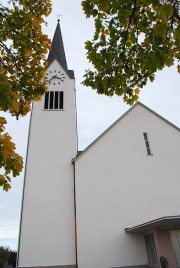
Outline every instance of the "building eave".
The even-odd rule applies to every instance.
[[[180,215],[175,215],[177,216],[165,216],[142,224],[128,228],[125,228],[125,231],[129,233],[144,233],[152,229],[158,228],[161,229],[169,229],[180,228]]]

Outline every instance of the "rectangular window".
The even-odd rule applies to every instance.
[[[49,109],[53,109],[54,107],[54,92],[50,92],[50,98]]]
[[[143,134],[145,142],[147,153],[147,155],[152,155],[150,147],[150,142],[149,144],[148,136],[146,132],[143,133]]]
[[[45,95],[44,109],[47,110],[62,110],[63,108],[63,103],[64,103],[63,99],[64,95],[62,91],[49,91],[51,92],[46,92]]]
[[[45,98],[44,109],[48,109],[49,96],[49,92],[46,92],[45,94]]]
[[[59,105],[60,109],[63,109],[63,92],[61,90],[59,97],[60,98],[59,101]]]
[[[156,264],[158,263],[157,258],[156,248],[153,234],[149,234],[144,236],[146,249],[148,261],[148,264]]]
[[[58,96],[59,94],[57,93],[60,93],[56,91],[55,94],[55,99],[54,108],[57,109],[59,108],[58,103]],[[63,107],[62,106],[62,108],[63,108]]]

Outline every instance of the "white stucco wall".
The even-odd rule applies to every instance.
[[[76,155],[77,149],[76,119],[75,98],[75,90],[74,79],[70,79],[66,74],[66,78],[63,83],[54,85],[54,81],[60,81],[56,79],[49,85],[49,91],[64,91],[64,111],[43,110],[44,106],[44,97],[38,102],[33,105],[29,142],[28,154],[26,170],[25,184],[20,239],[19,260],[18,267],[42,266],[66,265],[75,264],[75,247],[74,212],[74,179],[73,166],[70,160]],[[47,71],[59,70],[63,71],[57,61],[54,61],[49,67]]]
[[[180,185],[180,135],[179,131],[139,104],[125,116],[83,154],[75,161],[76,190],[77,228],[78,260],[79,268],[104,268],[143,264],[147,263],[146,253],[143,236],[140,234],[129,234],[125,233],[124,229],[165,216],[180,215],[180,197],[179,193]],[[153,156],[147,156],[143,133],[147,131]]]

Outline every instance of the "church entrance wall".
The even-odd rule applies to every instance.
[[[158,229],[153,229],[146,234],[145,237],[148,235],[150,235],[154,237],[154,246],[153,246],[157,260],[156,260],[158,266],[155,267],[161,267],[160,258],[162,256],[166,258],[168,262],[168,267],[173,268],[179,267],[176,264],[176,260],[174,252],[173,247],[171,240],[172,240],[170,233],[173,233],[168,229],[162,229],[156,228]],[[149,264],[151,264],[149,260],[149,257],[148,260]],[[148,255],[148,250],[147,252],[147,257]],[[153,260],[154,261],[155,263],[155,260]]]
[[[178,267],[180,267],[180,229],[175,229],[177,230],[171,230],[170,233],[171,240],[174,251],[174,252],[176,259],[176,267],[180,268]]]

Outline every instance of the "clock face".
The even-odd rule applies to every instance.
[[[45,78],[48,80],[48,84],[59,85],[64,82],[65,78],[65,76],[64,72],[59,71],[55,70],[51,70],[53,71],[48,71],[46,74]]]

